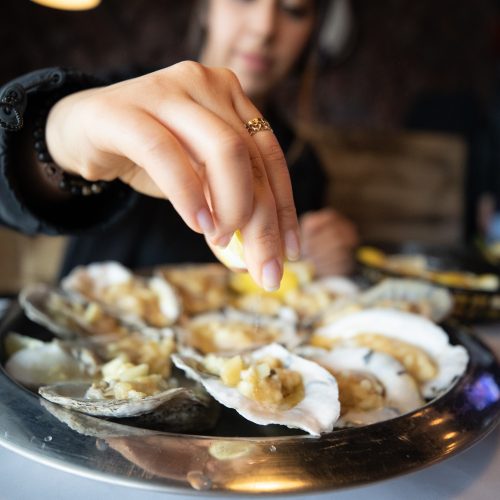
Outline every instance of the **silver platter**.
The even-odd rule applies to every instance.
[[[62,409],[42,400],[10,379],[1,366],[5,359],[3,336],[10,330],[43,338],[49,338],[48,333],[27,320],[18,309],[14,307],[0,325],[0,444],[34,460],[66,471],[112,483],[171,493],[184,494],[195,489],[219,495],[223,492],[247,494],[278,493],[299,493],[341,489],[386,479],[427,467],[471,446],[493,429],[500,419],[500,368],[491,351],[459,325],[446,326],[452,342],[462,344],[469,352],[470,362],[466,373],[447,393],[417,411],[392,420],[364,427],[338,430],[318,438],[302,435],[293,435],[277,426],[250,426],[232,413],[222,414],[222,424],[212,436],[174,434],[147,430],[110,422]]]

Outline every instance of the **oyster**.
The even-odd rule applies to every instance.
[[[378,308],[389,308],[412,312],[426,317],[435,322],[439,322],[445,319],[450,313],[453,307],[453,300],[449,291],[443,288],[417,280],[393,278],[395,279],[386,279],[380,283],[355,297],[338,301],[325,310],[321,320],[325,324],[331,323],[341,317],[363,309]]]
[[[227,305],[229,300],[228,280],[229,276],[229,272],[227,268],[219,264],[192,264],[190,265],[184,265],[168,266],[156,269],[155,274],[165,279],[176,288],[182,300],[184,312],[189,315],[198,314],[219,309]]]
[[[185,324],[183,330],[178,330],[179,342],[180,346],[193,348],[204,354],[216,352],[236,352],[251,349],[274,342],[280,343],[289,348],[297,346],[302,340],[294,324],[294,316],[290,319],[260,316],[231,309],[227,309],[223,312],[214,312],[195,316]]]
[[[352,425],[357,426],[366,425],[396,417],[418,408],[424,404],[415,380],[407,373],[402,364],[387,354],[366,348],[348,347],[340,347],[330,351],[316,348],[303,348],[297,352],[324,367],[334,375],[339,386],[339,396],[341,408],[341,416],[336,426]]]
[[[120,423],[134,425],[142,427],[181,432],[208,429],[214,426],[218,416],[218,408],[213,399],[201,391],[189,389],[182,387],[170,388],[157,394],[138,399],[99,399],[89,397],[88,393],[90,385],[77,382],[66,382],[39,388],[39,394],[47,400],[63,407],[93,416],[117,419]]]
[[[128,322],[158,328],[166,327],[175,323],[181,314],[181,303],[173,287],[164,279],[158,276],[147,278],[135,275],[125,267],[116,262],[103,262],[75,268],[61,283],[64,290],[84,296],[89,300],[105,304],[108,309],[124,318]]]
[[[455,269],[434,269],[432,265],[432,257],[420,254],[387,254],[380,250],[372,247],[362,247],[358,252],[358,258],[362,263],[389,271],[400,275],[424,279],[447,287],[486,291],[495,291],[499,289],[500,285],[499,277],[495,274],[479,274],[463,270]]]
[[[19,301],[25,313],[29,319],[45,327],[60,338],[93,337],[96,341],[102,337],[118,337],[127,335],[137,330],[117,316],[113,315],[97,302],[85,300],[84,298],[69,294],[57,288],[41,283],[25,286],[19,296]]]
[[[92,383],[71,381],[39,387],[39,394],[47,400],[67,408],[94,416],[120,419],[120,422],[166,430],[184,431],[210,427],[215,424],[218,411],[213,401],[203,389],[186,380],[183,386],[179,386],[178,377],[165,377],[157,373],[152,373],[146,363],[136,364],[130,362],[125,354],[121,354],[101,367],[101,376]]]
[[[308,318],[316,315],[334,301],[342,297],[350,297],[358,293],[358,287],[354,282],[346,278],[334,276],[313,280],[314,270],[310,263],[304,262],[285,263],[283,278],[279,290],[275,292],[264,292],[258,288],[248,274],[242,273],[233,273],[230,278],[230,286],[236,294],[232,299],[232,306],[254,313],[269,315],[279,315],[284,308],[294,311],[301,318]]]
[[[314,332],[310,340],[311,345],[328,349],[341,346],[365,347],[391,355],[404,365],[406,369],[418,382],[424,397],[431,398],[446,390],[452,383],[464,373],[468,362],[468,356],[464,347],[457,345],[451,345],[445,331],[426,318],[408,312],[386,309],[370,309],[348,315],[331,324],[321,327]]]
[[[55,339],[50,342],[44,342],[14,333],[8,333],[6,340],[7,349],[12,353],[6,363],[5,368],[9,375],[23,385],[29,388],[37,388],[41,385],[50,384],[60,381],[71,380],[91,380],[98,370],[99,360],[92,351],[75,343]],[[15,348],[16,343],[20,348]]]
[[[224,357],[211,354],[205,357],[194,354],[190,356],[174,354],[172,358],[175,365],[185,371],[188,376],[201,382],[209,393],[218,401],[224,405],[235,410],[247,419],[260,425],[279,424],[292,428],[298,428],[315,435],[331,431],[339,415],[340,409],[337,383],[328,371],[316,364],[291,353],[278,344],[271,344],[252,352],[231,357]]]
[[[284,301],[287,306],[292,307],[302,319],[307,323],[313,322],[330,306],[340,300],[356,297],[359,292],[357,285],[350,279],[338,276],[331,276],[313,281],[296,290],[292,291],[286,295]]]

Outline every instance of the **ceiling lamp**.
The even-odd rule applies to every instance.
[[[71,10],[75,11],[82,10],[88,10],[97,7],[101,2],[101,0],[30,0],[33,2],[47,7],[64,10]]]

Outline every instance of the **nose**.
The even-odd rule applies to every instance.
[[[251,13],[248,17],[249,27],[252,33],[262,39],[268,40],[273,38],[277,28],[278,14],[277,0],[257,0],[253,2],[253,8]]]

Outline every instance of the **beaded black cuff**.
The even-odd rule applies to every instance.
[[[54,162],[48,151],[45,139],[45,127],[49,111],[56,102],[65,96],[78,91],[104,84],[96,78],[74,70],[59,68],[50,68],[30,73],[10,82],[0,89],[0,128],[7,132],[14,132],[23,128],[25,120],[25,114],[34,120],[34,130],[33,134],[34,144],[37,159],[42,163],[44,172],[49,180],[60,189],[77,196],[87,196],[101,193],[110,183],[103,181],[89,181],[79,176],[68,174]],[[38,110],[35,114],[32,107]]]
[[[58,99],[55,97],[50,99],[42,109],[34,122],[35,127],[33,132],[34,148],[36,152],[36,158],[42,164],[43,170],[47,178],[62,191],[66,191],[76,196],[87,196],[99,194],[107,188],[111,183],[104,181],[89,181],[80,176],[72,175],[66,172],[54,162],[47,148],[45,137],[45,128],[48,115],[51,107]]]

